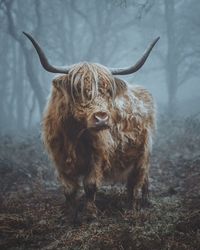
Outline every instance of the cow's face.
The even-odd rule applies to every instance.
[[[99,66],[91,64],[83,64],[82,66],[76,67],[69,73],[68,80],[68,93],[71,99],[70,103],[71,107],[71,111],[74,118],[83,124],[84,127],[93,131],[99,131],[105,129],[109,129],[113,124],[114,105],[115,91],[116,91],[114,79],[110,73],[105,69]]]

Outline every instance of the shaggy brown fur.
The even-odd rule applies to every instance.
[[[95,195],[97,188],[104,180],[127,180],[128,202],[132,206],[133,200],[137,200],[139,190],[141,190],[143,200],[147,200],[148,190],[149,157],[151,151],[152,137],[155,127],[155,109],[152,97],[147,90],[138,86],[130,86],[120,79],[113,77],[105,67],[97,64],[82,63],[73,66],[69,74],[60,76],[53,80],[52,92],[44,114],[43,123],[43,136],[44,142],[49,153],[55,163],[60,179],[65,189],[66,199],[73,203],[78,190],[80,177],[82,177],[86,196],[86,206],[88,210],[94,211],[95,205],[94,206]],[[109,119],[107,126],[99,129],[95,128],[94,114],[107,114]]]

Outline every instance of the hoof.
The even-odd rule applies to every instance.
[[[150,206],[148,205],[151,204],[148,200],[136,199],[132,202],[128,202],[127,207],[128,210],[140,211],[142,208],[146,208]]]
[[[87,202],[85,205],[83,212],[83,221],[89,222],[93,221],[97,219],[97,215],[98,213],[97,208],[94,202]]]
[[[142,199],[141,202],[141,208],[151,208],[153,206],[152,202],[148,199]]]
[[[127,205],[127,209],[129,210],[133,210],[137,211],[140,210],[141,206],[140,201],[139,199],[134,199],[134,201],[128,201]]]
[[[133,210],[133,202],[128,201],[127,206],[127,210]]]
[[[80,225],[84,223],[89,223],[97,219],[97,209],[95,204],[93,203],[95,202],[88,202],[83,206],[79,206],[76,210],[73,217],[73,223],[76,225]]]

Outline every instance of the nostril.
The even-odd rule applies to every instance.
[[[94,114],[95,121],[98,122],[106,122],[108,120],[108,116],[106,112],[98,112]]]

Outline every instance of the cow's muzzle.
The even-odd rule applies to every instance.
[[[107,113],[105,112],[104,112],[100,111],[102,112],[97,112],[93,114],[93,122],[94,126],[93,128],[97,130],[108,129],[109,127],[109,123],[108,125],[109,119],[109,117]]]

